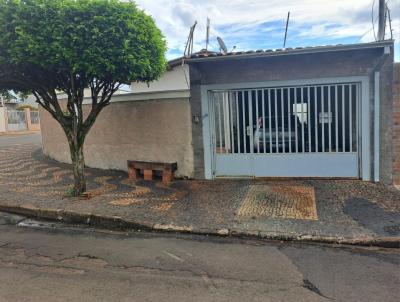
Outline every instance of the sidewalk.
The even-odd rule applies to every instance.
[[[111,228],[127,228],[177,231],[217,235],[246,236],[272,239],[318,241],[323,242],[391,246],[400,247],[400,191],[392,187],[353,180],[227,180],[203,181],[177,180],[169,187],[164,186],[158,181],[148,183],[143,181],[133,182],[128,180],[126,173],[93,169],[87,169],[89,193],[94,197],[88,199],[64,197],[66,192],[72,182],[72,175],[68,165],[57,163],[42,156],[39,145],[5,147],[0,150],[0,210],[31,216],[77,223],[82,223]]]

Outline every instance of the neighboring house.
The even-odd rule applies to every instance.
[[[36,108],[37,110],[38,106],[38,103],[36,101],[34,96],[32,95],[28,95],[28,97],[20,102],[18,105],[18,107],[21,106],[25,106],[27,105],[31,107],[32,108]]]
[[[29,131],[36,131],[40,130],[40,122],[38,109],[38,105],[30,95],[27,99],[23,100],[16,99],[14,100],[1,100],[0,105],[0,132]]]
[[[212,179],[220,177],[326,177],[353,178],[390,183],[399,177],[393,163],[397,150],[393,148],[393,117],[398,118],[393,112],[392,84],[393,68],[393,40],[370,43],[228,53],[198,53],[185,60],[177,59],[169,62],[170,68],[159,81],[149,84],[132,84],[132,92],[114,96],[111,104],[102,112],[88,136],[85,146],[86,161],[88,166],[101,168],[126,170],[126,159],[178,162],[177,176],[201,179]],[[50,116],[41,110],[44,153],[60,161],[69,162],[68,146],[61,129]]]
[[[21,103],[21,101],[19,100],[2,100],[3,107],[4,107],[11,110],[15,110]]]

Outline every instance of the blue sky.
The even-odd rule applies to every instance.
[[[360,43],[374,41],[371,16],[373,0],[250,0],[175,0],[136,0],[137,4],[155,19],[158,26],[165,35],[168,45],[167,58],[171,59],[182,56],[190,27],[196,19],[198,23],[194,37],[194,51],[200,50],[205,47],[206,20],[208,16],[211,20],[210,48],[218,51],[217,36],[223,37],[229,51],[236,45],[236,50],[267,49],[282,48],[287,12],[291,13],[286,47],[312,46],[319,45]],[[393,37],[396,41],[395,48],[395,60],[400,62],[400,0],[388,0],[388,5],[391,10],[393,33]],[[374,8],[374,19],[378,12],[378,0],[376,0]],[[387,27],[387,37],[391,36]],[[377,33],[377,21],[374,29]]]

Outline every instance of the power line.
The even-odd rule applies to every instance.
[[[377,21],[375,20],[374,22],[374,10],[375,0],[373,0],[371,12],[371,16],[372,28],[374,36],[375,41],[377,41],[375,30],[375,25],[373,24]]]

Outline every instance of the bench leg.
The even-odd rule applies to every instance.
[[[139,170],[133,167],[129,167],[128,169],[128,173],[129,179],[137,180],[139,177]]]
[[[144,176],[144,180],[150,181],[153,180],[153,171],[148,169],[144,169],[144,173],[143,171]]]
[[[173,178],[173,174],[172,171],[168,170],[164,170],[162,174],[162,180],[163,184],[169,185]]]

